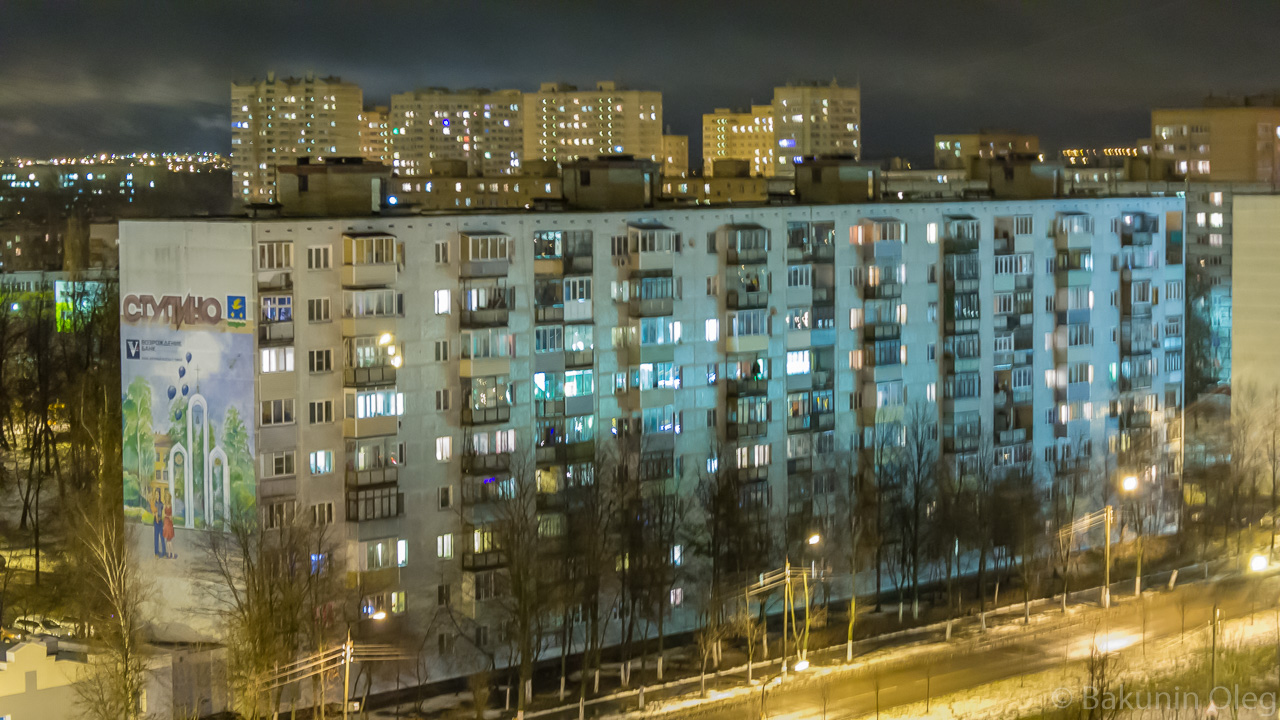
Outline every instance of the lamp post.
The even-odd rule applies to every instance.
[[[1134,475],[1128,475],[1121,480],[1121,491],[1132,499],[1132,513],[1135,527],[1137,559],[1135,581],[1135,597],[1141,597],[1142,558],[1143,552],[1143,521],[1138,507],[1139,499],[1137,495],[1139,484],[1138,478]]]

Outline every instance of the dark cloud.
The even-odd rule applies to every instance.
[[[1280,21],[1280,3],[1261,0],[1231,2],[1094,0],[1005,2],[969,0],[900,2],[776,1],[592,2],[569,0],[242,2],[123,3],[122,1],[0,3],[0,155],[46,155],[105,150],[229,149],[228,83],[268,72],[338,74],[363,86],[367,101],[386,101],[391,92],[427,85],[532,89],[541,81],[558,80],[588,84],[602,78],[665,91],[665,118],[674,131],[689,134],[697,156],[702,111],[769,100],[772,85],[796,79],[831,79],[864,87],[864,139],[868,156],[927,155],[932,133],[996,126],[1039,132],[1047,145],[1127,143],[1145,134],[1149,107],[1194,103],[1207,93],[1256,92],[1280,84],[1276,55],[1265,52]]]

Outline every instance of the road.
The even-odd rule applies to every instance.
[[[773,677],[762,694],[766,718],[852,718],[940,696],[978,688],[998,681],[1039,673],[1061,665],[1086,659],[1095,643],[1108,644],[1113,650],[1144,643],[1149,645],[1207,628],[1216,603],[1225,621],[1277,606],[1280,580],[1274,573],[1183,585],[1172,591],[1147,591],[1142,602],[1121,594],[1133,585],[1120,583],[1113,586],[1114,607],[1105,611],[1098,607],[1078,608],[1065,617],[1057,610],[1045,606],[1030,627],[1019,628],[1021,613],[1005,617],[1004,625],[982,636],[973,625],[959,630],[950,644],[944,641],[942,630],[910,634],[898,640],[883,638],[858,645],[859,658],[883,648],[885,655],[862,669],[827,676],[824,689],[813,677],[794,673],[782,686],[776,683],[778,664],[756,669],[756,678]],[[673,712],[670,717],[729,720],[760,717],[761,690],[757,689],[748,697],[705,704]],[[588,718],[635,710],[638,698],[632,695],[599,701],[585,709]],[[696,696],[697,681],[647,693],[647,702]],[[814,667],[844,662],[844,651],[840,649],[809,655]],[[708,683],[719,691],[742,686],[744,677],[728,674]],[[530,714],[554,720],[572,720],[578,716],[576,707]],[[894,651],[895,645],[914,644],[910,654]]]
[[[1151,593],[1146,596],[1145,624],[1141,604],[1131,598],[1108,611],[1090,610],[1055,628],[1029,628],[1027,632],[988,644],[980,641],[960,647],[957,651],[884,665],[884,670],[855,672],[832,680],[827,687],[826,718],[858,717],[886,709],[952,693],[970,690],[998,681],[1042,672],[1063,664],[1087,659],[1094,644],[1109,644],[1114,649],[1145,643],[1151,644],[1207,627],[1216,602],[1225,620],[1240,617],[1275,606],[1277,583],[1274,577],[1233,579],[1209,585],[1188,585],[1173,592]],[[822,688],[799,683],[767,690],[764,707],[766,717],[823,717]],[[699,718],[737,720],[744,718],[743,705],[697,714]]]

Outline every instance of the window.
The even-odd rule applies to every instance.
[[[344,317],[371,317],[394,316],[403,313],[403,297],[391,289],[372,289],[370,290],[352,290],[344,291]]]
[[[280,529],[292,523],[295,511],[295,501],[281,501],[268,504],[261,508],[263,529]]]
[[[679,342],[681,324],[668,317],[640,318],[640,345],[654,345],[673,344]]]
[[[564,372],[564,393],[565,397],[574,397],[589,396],[594,394],[593,371],[589,369],[585,370],[573,370]]]
[[[812,268],[808,265],[793,265],[788,268],[788,288],[805,287],[809,287],[812,283]]]
[[[938,240],[938,223],[929,223],[926,227],[926,242],[930,244],[936,244]]]
[[[294,422],[294,399],[280,399],[278,400],[270,400],[261,402],[261,425],[265,426],[272,425],[289,424]]]
[[[708,342],[716,342],[719,338],[719,320],[715,318],[710,318],[705,320],[705,340]]]
[[[330,298],[314,298],[308,300],[308,322],[326,322],[330,320]]]
[[[1179,280],[1174,281],[1168,281],[1166,284],[1166,300],[1178,300],[1183,298],[1183,283]]]
[[[258,247],[259,253],[258,270],[287,269],[293,268],[293,242],[260,242]]]
[[[264,373],[291,372],[294,368],[294,347],[274,347],[260,349],[260,371]]]
[[[449,360],[449,340],[438,340],[434,342],[435,360],[438,362],[444,362]]]
[[[324,400],[322,401],[313,401],[309,403],[309,418],[310,424],[318,424],[331,423],[333,420],[333,400]]]
[[[438,489],[438,509],[442,510],[446,510],[451,508],[453,504],[452,501],[452,486],[446,486]]]
[[[995,293],[994,298],[995,314],[1009,314],[1013,312],[1014,300],[1012,293]]]
[[[463,248],[467,255],[465,259],[472,261],[505,260],[509,258],[509,250],[508,237],[504,235],[475,235],[471,236],[464,236],[464,243]]]
[[[552,352],[559,352],[563,351],[563,328],[560,326],[540,326],[535,328],[535,352],[541,353]]]
[[[452,453],[452,436],[444,436],[436,438],[436,457],[438,461],[447,461],[451,459]]]
[[[262,471],[264,477],[277,477],[293,475],[295,471],[295,454],[293,450],[262,454]]]
[[[706,279],[706,295],[711,296],[716,296],[719,292],[719,276],[708,276]]]
[[[582,277],[564,279],[564,302],[577,301],[582,302],[591,300],[591,278]]]
[[[1029,215],[1020,215],[1014,217],[1014,233],[1020,235],[1028,235],[1033,233],[1033,217]]]
[[[747,310],[730,313],[729,317],[730,327],[730,336],[737,337],[768,334],[768,319],[766,310]]]
[[[351,254],[351,263],[357,265],[380,264],[388,264],[396,262],[396,253],[395,238],[384,235],[348,237],[347,241]]]
[[[1224,215],[1220,212],[1210,213],[1209,220],[1209,225],[1213,228],[1220,228],[1224,227]]]
[[[333,524],[334,520],[333,507],[333,502],[328,502],[324,503],[319,503],[311,505],[312,525],[316,527]]]
[[[262,299],[262,320],[265,322],[287,322],[292,320],[292,296],[264,296]]]
[[[449,559],[453,558],[454,546],[454,538],[452,533],[447,533],[437,536],[436,540],[437,550],[437,559]]]
[[[317,451],[311,452],[309,456],[309,464],[311,475],[321,475],[333,472],[333,455],[332,451],[326,450]]]
[[[325,245],[323,246],[313,246],[308,248],[308,269],[329,269],[331,266],[331,246]]]
[[[393,388],[380,388],[360,391],[349,390],[346,395],[346,416],[361,419],[377,417],[399,416],[403,414],[403,394],[398,392]]]
[[[670,590],[670,605],[673,607],[678,607],[682,605],[683,601],[683,588],[677,587]]]
[[[791,375],[806,374],[811,372],[811,353],[808,349],[807,350],[791,351],[787,353],[787,374]]]
[[[450,409],[451,401],[451,391],[448,389],[435,390],[435,402],[437,411],[445,411]]]
[[[322,349],[309,351],[309,371],[313,373],[332,372],[332,349]]]
[[[438,264],[447,264],[449,261],[449,241],[437,241],[434,246],[434,252],[435,262]]]
[[[451,291],[447,289],[434,291],[434,300],[435,314],[440,315],[451,313]]]

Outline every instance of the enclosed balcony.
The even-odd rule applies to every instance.
[[[404,495],[395,483],[385,483],[378,485],[361,486],[356,488],[348,487],[346,493],[346,521],[351,522],[360,522],[404,516]]]
[[[1054,231],[1055,247],[1059,250],[1079,248],[1090,248],[1093,242],[1094,228],[1094,218],[1087,214],[1076,212],[1062,212],[1057,214],[1053,227]]]
[[[642,222],[628,224],[626,239],[630,265],[633,271],[672,270],[674,253],[680,249],[681,234],[663,224]]]
[[[383,233],[348,233],[343,235],[343,248],[342,285],[346,287],[389,287],[397,281],[399,266],[399,252],[397,240],[394,236]]]
[[[508,325],[510,311],[515,303],[515,288],[508,287],[504,283],[464,283],[460,298],[462,306],[459,316],[460,327],[467,328],[499,327]]]
[[[465,278],[505,276],[509,273],[511,245],[509,237],[501,233],[475,232],[464,232],[460,234],[461,260],[459,271],[460,276]]]
[[[1120,231],[1121,246],[1147,246],[1152,244],[1155,235],[1159,230],[1159,221],[1157,215],[1139,212],[1126,212],[1121,216]]]
[[[717,238],[723,241],[726,251],[726,260],[728,264],[751,265],[763,264],[767,262],[770,243],[768,230],[756,224],[724,225],[717,232]]]

